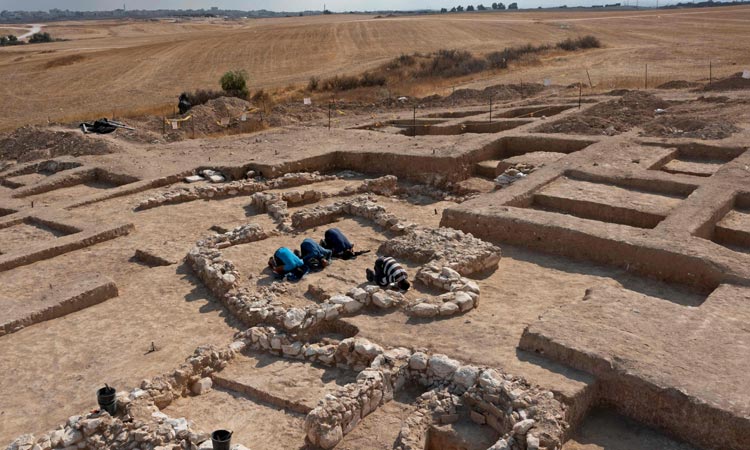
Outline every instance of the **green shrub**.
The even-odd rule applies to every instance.
[[[53,42],[53,39],[49,33],[45,32],[40,32],[42,33],[36,33],[34,34],[30,37],[28,42],[33,44],[34,43],[44,43]]]
[[[242,70],[235,70],[224,73],[220,80],[220,84],[223,90],[229,95],[241,98],[246,98],[249,94],[247,83],[248,75],[246,71]]]

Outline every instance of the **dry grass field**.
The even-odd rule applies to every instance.
[[[51,120],[74,119],[153,108],[174,102],[181,91],[198,88],[216,88],[219,76],[228,69],[243,68],[251,75],[251,87],[303,86],[312,75],[325,77],[343,73],[357,73],[380,64],[402,53],[434,51],[443,48],[467,49],[480,54],[511,45],[553,43],[567,37],[592,34],[603,40],[604,48],[593,51],[546,56],[539,63],[480,77],[474,84],[523,81],[538,82],[547,77],[557,85],[586,80],[585,69],[589,69],[593,83],[603,88],[636,86],[642,83],[646,63],[653,82],[672,79],[708,79],[708,60],[713,59],[714,75],[724,76],[750,66],[746,43],[750,37],[750,7],[726,7],[700,10],[640,11],[481,13],[382,18],[360,15],[345,15],[240,21],[202,20],[175,22],[110,21],[53,23],[44,28],[55,37],[69,39],[65,42],[0,49],[0,96],[3,106],[0,110],[0,130]]]

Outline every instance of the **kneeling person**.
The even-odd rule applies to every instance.
[[[407,274],[401,265],[393,257],[378,257],[374,266],[374,271],[368,268],[366,271],[368,281],[377,283],[380,287],[387,287],[393,284],[397,284],[400,289],[404,291],[408,290],[410,287]]]
[[[352,258],[356,255],[353,250],[354,246],[338,228],[333,228],[327,230],[321,244],[323,247],[332,251],[333,256],[347,260]]]
[[[321,270],[329,265],[332,255],[332,251],[321,246],[312,239],[306,237],[303,241],[300,247],[301,257],[306,266],[312,270]]]
[[[281,278],[286,277],[292,281],[296,281],[300,279],[308,272],[308,268],[302,260],[289,249],[285,247],[280,247],[269,260],[269,267]]]

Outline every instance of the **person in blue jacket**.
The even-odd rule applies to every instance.
[[[321,246],[332,251],[333,256],[347,260],[356,257],[353,248],[354,246],[338,228],[330,228],[325,233],[324,238],[321,242]]]
[[[328,266],[330,263],[332,255],[332,251],[328,249],[324,248],[312,239],[306,237],[303,241],[300,247],[300,253],[299,255],[307,267],[312,270],[321,270]]]
[[[276,273],[279,278],[287,277],[291,281],[296,281],[302,278],[309,270],[303,261],[290,249],[285,247],[280,247],[269,260],[269,267]]]

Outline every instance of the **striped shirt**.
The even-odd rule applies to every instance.
[[[375,267],[375,275],[377,283],[381,286],[386,286],[390,284],[397,283],[408,278],[406,271],[403,268],[393,257],[380,257],[376,260]]]

